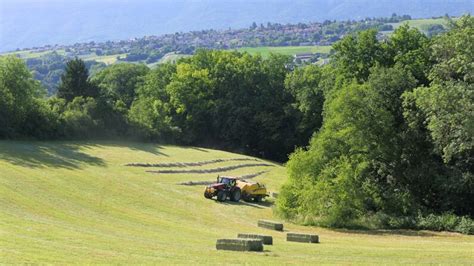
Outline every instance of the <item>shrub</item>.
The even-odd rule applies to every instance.
[[[467,234],[474,234],[474,220],[466,216],[457,216],[451,213],[446,213],[439,215],[431,214],[424,216],[419,215],[417,218],[418,221],[417,226],[418,229],[421,229],[437,231],[449,231],[462,233]]]

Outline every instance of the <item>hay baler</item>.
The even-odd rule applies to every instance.
[[[241,192],[241,196],[243,200],[248,201],[252,201],[259,202],[263,199],[268,196],[266,186],[257,182],[251,182],[244,180],[237,180],[237,186],[240,188]]]

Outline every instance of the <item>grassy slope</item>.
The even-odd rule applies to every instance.
[[[124,53],[123,54],[107,55],[98,56],[94,53],[90,53],[92,54],[78,56],[80,58],[86,61],[90,60],[94,60],[98,62],[102,62],[108,65],[113,64],[117,62],[117,57],[123,58],[128,54]],[[16,55],[23,59],[27,59],[38,58],[42,56],[52,52],[52,50],[50,50],[42,52],[35,52],[28,50],[26,51],[11,52],[0,54],[0,56],[15,55]],[[65,55],[65,51],[63,50],[56,50],[57,53],[61,55]]]
[[[435,19],[417,19],[405,21],[398,23],[390,23],[393,27],[395,29],[406,23],[411,27],[417,28],[422,31],[426,31],[428,30],[430,26],[438,24],[441,25],[445,26],[447,25],[447,21],[443,18],[439,18]],[[452,18],[455,20],[458,18]]]
[[[233,204],[227,203],[221,204],[203,197],[203,186],[182,186],[175,183],[192,180],[213,180],[216,174],[156,174],[146,173],[143,168],[124,167],[127,162],[152,162],[199,161],[211,159],[245,157],[237,154],[198,148],[185,148],[133,143],[95,142],[20,142],[0,141],[0,263],[38,262],[55,263],[79,262],[86,263],[184,263],[253,263],[276,264],[291,263],[298,264],[337,263],[341,264],[422,263],[468,264],[474,260],[474,237],[448,233],[402,231],[398,232],[358,232],[338,231],[285,224],[285,228],[291,231],[313,232],[320,235],[322,244],[287,243],[284,239],[285,234],[256,227],[257,219],[275,219],[268,204],[257,205],[249,203]],[[266,246],[263,253],[242,253],[215,251],[215,239],[222,237],[235,237],[238,232],[250,232],[270,234],[274,236],[274,246]],[[246,168],[224,173],[238,175],[249,174],[264,170],[271,171],[255,179],[267,184],[271,191],[276,191],[285,179],[284,167],[275,165],[271,167]],[[196,168],[211,168],[247,162],[224,162]]]
[[[120,54],[110,55],[106,55],[98,56],[94,53],[92,54],[80,57],[80,58],[86,61],[90,61],[95,60],[95,61],[104,63],[107,65],[113,64],[117,62],[117,57],[121,58],[125,58],[127,54],[126,53]]]
[[[54,50],[48,50],[40,52],[36,52],[32,50],[26,50],[24,51],[19,51],[3,53],[0,53],[0,56],[14,55],[18,56],[23,59],[27,59],[38,58],[44,55],[52,52]],[[57,53],[61,55],[64,55],[66,51],[62,50],[56,50]]]
[[[160,59],[158,63],[174,63],[180,59],[183,58],[188,57],[191,55],[181,54],[177,54],[173,52],[167,54]]]
[[[329,53],[331,49],[331,46],[279,46],[275,47],[265,46],[263,47],[248,47],[236,49],[236,50],[244,52],[243,51],[247,52],[251,54],[259,54],[263,57],[268,57],[271,53],[287,55],[292,55],[302,53]]]

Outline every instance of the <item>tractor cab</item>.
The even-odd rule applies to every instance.
[[[223,184],[228,187],[232,187],[236,186],[237,179],[235,177],[231,177],[221,176],[223,177],[218,176],[217,179],[217,184]]]

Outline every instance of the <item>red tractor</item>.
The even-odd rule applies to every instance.
[[[227,177],[223,176],[223,177],[217,176],[217,182],[206,187],[204,194],[205,198],[212,199],[215,195],[218,201],[223,202],[229,198],[230,200],[235,202],[239,202],[241,198],[241,189],[237,185],[237,179],[234,177]]]

